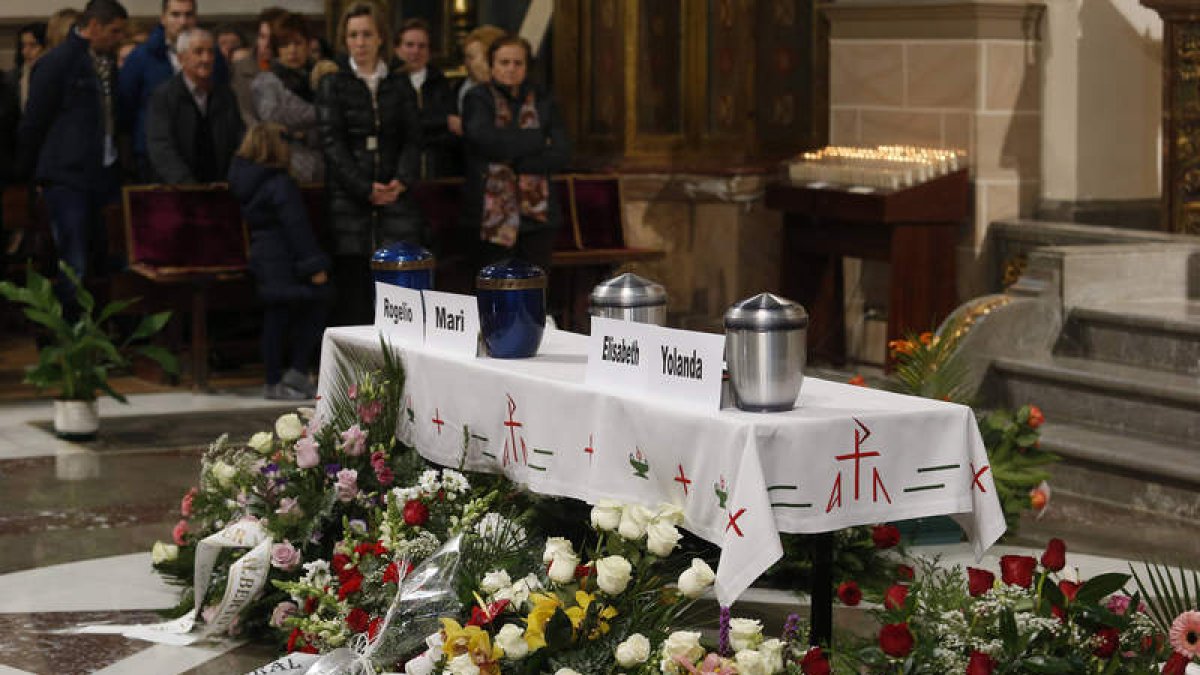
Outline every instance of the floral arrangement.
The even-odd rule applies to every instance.
[[[1147,600],[1148,610],[1160,631],[1167,635],[1171,653],[1161,672],[1165,675],[1183,675],[1200,669],[1196,664],[1200,662],[1200,609],[1200,572],[1193,570],[1189,579],[1186,573],[1180,573],[1178,582],[1170,570],[1163,566],[1145,564],[1145,579],[1131,567],[1140,592]]]

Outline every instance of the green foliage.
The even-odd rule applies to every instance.
[[[170,374],[178,373],[178,360],[163,348],[151,345],[135,344],[154,336],[164,327],[170,316],[168,311],[144,316],[134,331],[118,345],[109,336],[107,324],[115,315],[136,303],[137,298],[109,303],[96,314],[96,300],[83,286],[78,277],[65,263],[60,262],[60,268],[76,289],[76,301],[81,309],[79,319],[72,324],[65,319],[62,304],[54,293],[50,280],[29,268],[25,286],[18,286],[10,282],[0,282],[0,295],[11,301],[25,306],[24,313],[27,318],[45,328],[50,338],[50,343],[39,351],[38,360],[26,373],[25,381],[41,389],[58,388],[60,400],[94,400],[101,391],[122,402],[128,401],[108,385],[110,370],[128,367],[130,355],[138,355],[152,360]]]
[[[894,369],[890,376],[888,388],[899,393],[970,405],[970,393],[967,384],[968,367],[958,350],[961,333],[961,321],[948,326],[937,335],[928,332],[918,335],[908,334],[907,339],[890,341],[888,345],[889,351],[894,360]]]
[[[1030,491],[1051,476],[1043,467],[1059,460],[1058,456],[1040,449],[1039,445],[1041,414],[1034,406],[1026,405],[1016,410],[995,410],[983,416],[979,421],[980,432],[984,442],[990,462],[990,469],[1010,534],[1015,532],[1022,512],[1030,507]]]
[[[894,556],[877,548],[872,540],[872,528],[868,526],[843,528],[833,533],[833,584],[852,579],[862,587],[867,597],[874,598],[881,596],[883,591],[894,578],[896,570]],[[814,538],[810,535],[780,533],[785,555],[760,580],[767,585],[788,588],[806,595],[811,589],[814,548]]]
[[[1167,566],[1160,564],[1143,563],[1145,582],[1131,563],[1130,568],[1139,589],[1139,593],[1144,597],[1149,613],[1157,625],[1164,633],[1168,632],[1174,619],[1184,612],[1200,608],[1200,572],[1192,569],[1190,579],[1185,571],[1179,569],[1179,581],[1177,585],[1175,576]]]

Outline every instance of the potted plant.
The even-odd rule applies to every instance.
[[[50,280],[30,268],[23,287],[7,281],[0,283],[0,295],[13,302],[24,305],[24,316],[48,329],[48,343],[38,351],[38,362],[28,368],[24,381],[42,389],[54,388],[59,391],[55,402],[54,429],[60,437],[75,440],[93,439],[99,426],[97,395],[105,393],[126,404],[126,398],[111,388],[108,382],[108,374],[112,369],[129,367],[129,356],[136,354],[155,361],[168,373],[175,374],[179,370],[176,358],[162,347],[136,343],[157,334],[169,319],[170,311],[145,316],[134,330],[119,344],[114,343],[106,329],[107,323],[118,313],[138,302],[138,298],[112,302],[97,311],[94,297],[85,289],[72,269],[60,261],[59,267],[73,285],[80,312],[78,319],[72,323],[65,319],[62,304],[55,294]]]

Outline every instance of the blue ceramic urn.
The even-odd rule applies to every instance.
[[[375,281],[414,290],[432,290],[435,262],[434,256],[428,250],[417,244],[405,241],[400,241],[385,246],[374,253],[371,260],[371,267]]]
[[[518,259],[506,259],[483,268],[477,275],[476,284],[481,330],[489,355],[495,358],[527,358],[535,355],[541,341],[546,321],[546,298],[547,276],[540,267]]]

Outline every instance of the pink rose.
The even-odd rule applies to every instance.
[[[311,436],[307,436],[297,441],[295,445],[297,467],[303,469],[315,467],[319,462],[318,444]]]
[[[269,625],[276,628],[282,628],[284,620],[297,613],[298,607],[295,603],[288,601],[282,601],[276,605],[271,614]]]
[[[181,546],[185,545],[185,536],[189,531],[189,526],[187,521],[182,519],[174,526],[172,534],[174,543]]]
[[[299,512],[298,499],[291,497],[283,497],[280,501],[279,506],[274,513],[281,515],[287,515]]]
[[[350,456],[358,456],[364,453],[367,434],[356,424],[341,433],[341,437],[343,442],[342,448],[345,453]]]
[[[346,502],[350,502],[356,497],[358,492],[357,479],[357,471],[353,469],[341,469],[336,476],[337,481],[335,487],[337,497],[339,501]]]
[[[301,562],[301,554],[289,541],[285,540],[284,542],[273,544],[271,551],[271,565],[284,571],[290,571],[296,568]]]
[[[365,404],[361,404],[357,407],[357,411],[360,418],[365,424],[372,424],[382,411],[382,401],[375,400]]]
[[[184,518],[188,518],[192,515],[193,509],[193,502],[194,498],[197,493],[197,489],[193,486],[182,499],[180,507],[181,514]]]

